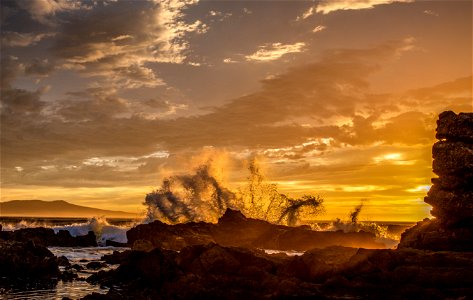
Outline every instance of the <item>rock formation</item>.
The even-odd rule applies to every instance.
[[[90,282],[112,287],[106,295],[94,294],[88,296],[84,299],[267,299],[464,299],[470,299],[473,295],[473,253],[465,252],[436,252],[412,249],[361,249],[341,247],[332,247],[307,251],[303,256],[291,257],[284,254],[269,255],[260,250],[231,247],[225,247],[212,243],[207,245],[198,245],[186,247],[179,252],[156,248],[148,252],[138,251],[131,251],[118,259],[122,261],[117,269],[109,271],[101,271],[86,280]]]
[[[421,249],[467,251],[473,251],[473,113],[462,113],[458,114],[448,111],[440,114],[437,123],[437,131],[436,138],[440,140],[434,144],[432,149],[433,163],[433,172],[440,177],[431,179],[433,184],[424,200],[433,207],[431,212],[435,219],[431,220],[426,219],[404,233],[401,239],[400,248],[410,247]]]
[[[52,228],[37,227],[39,228],[25,228],[13,231],[0,231],[0,239],[12,241],[18,241],[22,242],[31,241],[38,245],[46,247],[52,246],[67,247],[82,247],[97,246],[96,237],[93,231],[89,231],[87,235],[73,237],[68,230],[60,230],[56,234]]]
[[[320,248],[337,245],[350,247],[385,248],[384,244],[377,242],[374,234],[362,231],[346,233],[342,231],[313,231],[308,226],[292,227],[277,225],[261,220],[247,218],[238,211],[228,209],[216,224],[200,222],[199,223],[191,222],[183,224],[169,225],[158,221],[148,224],[139,225],[127,231],[127,238],[130,246],[135,250],[151,250],[155,248],[160,248],[174,250],[180,250],[187,246],[215,243],[224,246],[271,249],[278,250],[294,250],[303,251],[315,248]]]
[[[46,248],[31,242],[5,241],[0,238],[0,288],[13,284],[26,285],[31,285],[40,282],[55,284],[60,274],[56,257]]]

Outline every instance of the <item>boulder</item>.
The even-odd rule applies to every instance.
[[[34,242],[37,245],[41,245],[45,247],[53,246],[66,247],[84,247],[97,246],[96,237],[93,231],[89,231],[87,235],[73,237],[68,230],[60,230],[56,235],[53,229],[41,227],[35,228],[25,228],[13,231],[2,231],[0,235],[1,239],[21,242],[30,241]]]
[[[0,285],[4,286],[4,284],[14,284],[23,281],[32,284],[38,281],[56,282],[59,275],[60,274],[56,257],[46,248],[31,241],[26,242],[8,241],[0,240]]]

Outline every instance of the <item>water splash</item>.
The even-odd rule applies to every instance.
[[[212,172],[214,168],[212,158],[205,163],[196,169],[194,174],[169,176],[163,180],[161,187],[147,195],[144,203],[147,207],[146,223],[156,220],[171,224],[195,221],[216,222],[223,214],[227,208],[239,210],[247,217],[260,219],[275,223],[285,222],[291,226],[296,225],[300,216],[305,215],[314,216],[322,211],[322,199],[317,196],[305,196],[300,199],[292,199],[278,191],[276,184],[267,183],[255,158],[248,161],[249,176],[245,185],[234,192],[223,186],[222,184]]]
[[[134,221],[126,225],[113,225],[109,223],[105,217],[101,216],[102,217],[94,217],[89,219],[85,222],[80,222],[64,225],[55,225],[45,221],[32,221],[24,220],[14,223],[6,223],[2,224],[2,230],[11,231],[27,228],[34,228],[41,227],[53,229],[56,234],[61,230],[67,230],[73,236],[79,236],[86,235],[89,231],[93,231],[99,245],[105,245],[106,240],[117,241],[115,242],[125,243],[127,242],[126,233],[127,230],[136,225]]]

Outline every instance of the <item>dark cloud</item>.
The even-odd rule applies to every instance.
[[[102,180],[97,179],[100,185],[112,177],[121,178],[128,177],[130,181],[139,180],[139,173],[155,171],[161,161],[150,160],[129,170],[119,165],[83,166],[83,162],[93,157],[119,157],[139,158],[160,150],[172,153],[190,151],[210,146],[236,151],[250,150],[273,159],[300,161],[325,155],[337,149],[349,146],[382,144],[424,145],[430,143],[434,113],[420,110],[406,109],[399,99],[421,103],[439,94],[447,100],[454,91],[464,90],[464,84],[455,84],[398,95],[373,95],[369,93],[367,77],[378,69],[380,62],[398,55],[406,46],[406,40],[369,49],[341,50],[329,52],[318,62],[291,69],[273,78],[262,81],[261,90],[235,99],[224,105],[213,109],[210,113],[183,118],[165,118],[179,105],[160,98],[134,99],[122,96],[114,86],[95,87],[68,93],[67,97],[46,106],[41,100],[41,91],[10,90],[2,110],[15,112],[2,121],[2,156],[5,168],[10,168],[7,174],[16,174],[15,179],[27,182],[25,178],[13,172],[16,165],[26,169],[40,161],[68,160],[68,165],[82,166],[77,170],[67,169],[67,165],[58,163],[55,169],[47,170],[31,168],[32,182],[53,180],[52,173],[67,173],[73,178],[82,176],[91,178],[87,184],[92,185],[98,174],[103,174]],[[23,117],[34,112],[35,118]]]
[[[41,76],[39,77],[46,76],[47,76],[54,71],[54,65],[47,59],[40,59],[36,58],[31,62],[25,65],[25,70],[24,70],[26,75]]]

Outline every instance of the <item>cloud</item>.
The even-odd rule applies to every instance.
[[[97,77],[105,82],[116,86],[134,89],[144,87],[152,88],[166,84],[157,75],[151,65],[155,63],[168,63],[181,64],[186,62],[189,45],[186,38],[189,33],[200,34],[205,33],[207,26],[201,21],[185,22],[183,11],[196,2],[190,1],[159,1],[155,2],[141,1],[132,6],[125,2],[115,2],[93,8],[86,14],[71,17],[67,23],[63,25],[55,41],[53,52],[62,63],[62,68],[75,70],[84,76]]]
[[[24,65],[20,62],[18,57],[14,56],[1,56],[1,73],[0,75],[1,79],[1,83],[0,87],[3,89],[11,88],[11,85],[18,75],[24,72]]]
[[[26,75],[30,75],[44,77],[49,75],[54,69],[55,68],[53,64],[47,59],[39,59],[37,58],[32,60],[32,62],[25,64],[25,68],[24,71]]]
[[[60,12],[70,10],[76,10],[81,8],[81,2],[77,1],[59,0],[18,0],[17,5],[21,8],[25,10],[30,14],[32,19],[40,23],[47,25],[52,25],[56,23],[52,18],[54,15]]]
[[[322,0],[316,7],[315,12],[318,13],[326,14],[340,10],[350,10],[369,9],[373,8],[378,5],[386,4],[390,4],[398,2],[399,3],[407,3],[415,1],[413,0]]]
[[[311,31],[315,33],[320,32],[326,29],[327,27],[323,25],[319,25],[317,26]]]
[[[261,82],[260,90],[232,100],[222,106],[213,108],[209,113],[187,117],[174,117],[177,111],[185,108],[185,104],[168,102],[165,98],[137,99],[119,94],[115,87],[96,87],[69,93],[68,98],[51,104],[41,100],[44,92],[13,90],[9,92],[6,104],[2,104],[2,168],[10,178],[10,182],[22,182],[21,173],[50,179],[55,170],[43,170],[40,166],[55,165],[59,171],[75,165],[83,168],[71,178],[93,175],[91,181],[75,183],[79,185],[107,184],[116,185],[112,177],[136,183],[140,182],[140,168],[149,172],[157,171],[158,166],[179,153],[191,153],[210,145],[242,156],[254,153],[267,156],[276,166],[278,162],[308,163],[312,166],[338,162],[330,160],[332,153],[340,153],[338,160],[343,161],[355,150],[360,164],[370,163],[374,157],[384,154],[380,151],[369,155],[365,152],[374,147],[422,147],[429,149],[432,139],[435,114],[447,104],[471,105],[471,77],[434,87],[396,94],[371,95],[367,79],[380,68],[380,64],[395,60],[407,42],[402,40],[364,49],[339,49],[326,52],[319,61],[294,68]],[[142,157],[159,151],[169,153],[169,158],[143,158],[143,166],[134,163],[131,170],[126,163],[84,166],[83,162],[95,157],[100,161],[106,162],[117,157]],[[404,153],[400,150],[392,149],[387,153]],[[14,167],[20,167],[25,170],[19,173]],[[73,179],[66,184],[75,184]]]
[[[2,46],[7,47],[25,47],[37,44],[39,42],[44,39],[55,36],[55,33],[23,33],[8,31],[2,31]]]
[[[284,55],[292,53],[298,53],[304,51],[306,44],[303,42],[298,42],[294,44],[284,44],[277,42],[279,43],[274,43],[261,46],[259,48],[255,53],[245,56],[247,61],[256,61],[263,62],[276,60],[280,58]]]
[[[297,17],[296,20],[297,21],[304,20],[308,18],[314,14],[315,14],[316,10],[316,8],[315,6],[311,6],[305,11],[304,11],[302,15]]]
[[[440,16],[438,15],[440,14],[436,12],[431,10],[424,10],[423,12],[424,14],[436,17]]]

